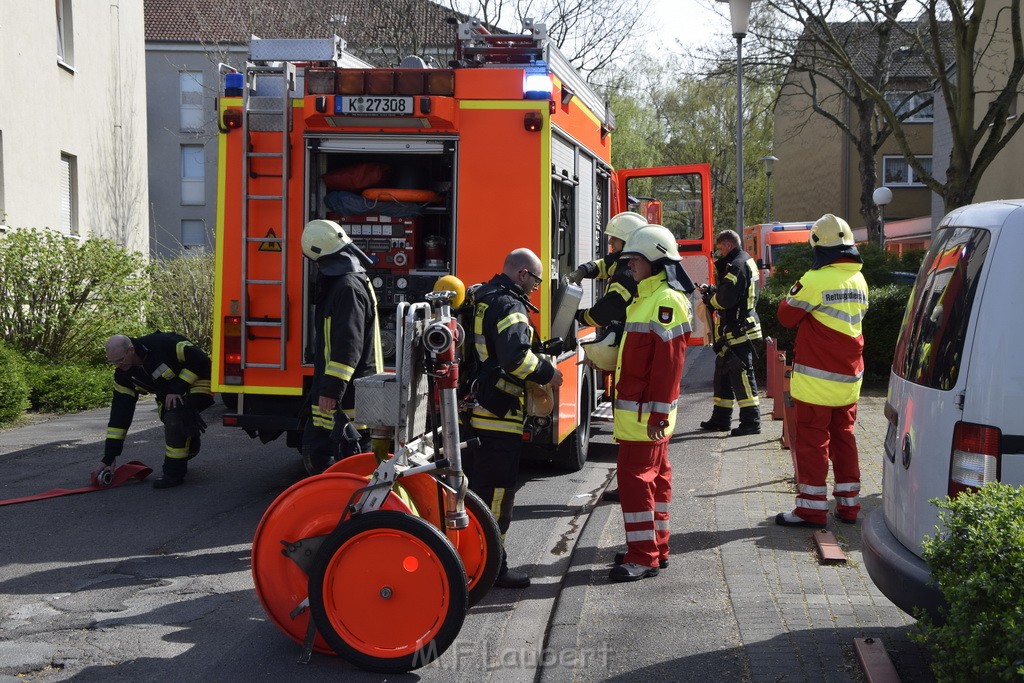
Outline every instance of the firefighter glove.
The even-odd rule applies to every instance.
[[[577,268],[570,273],[566,276],[566,280],[572,283],[572,284],[579,285],[586,276],[585,270],[581,268]]]

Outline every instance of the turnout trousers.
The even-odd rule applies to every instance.
[[[161,401],[158,408],[160,418],[164,425],[165,437],[165,454],[162,470],[164,475],[172,477],[183,477],[187,472],[187,462],[198,454],[201,444],[201,432],[198,415],[215,403],[213,397],[207,393],[189,393],[183,398],[183,403],[171,409],[165,409]]]
[[[669,507],[671,500],[671,482],[672,470],[668,455],[669,439],[657,442],[620,441],[617,462],[617,479],[626,535],[627,552],[623,562],[658,568],[660,560],[667,560],[669,555]]]
[[[797,471],[798,492],[794,514],[809,522],[824,525],[827,521],[828,504],[826,480],[831,460],[834,482],[833,494],[836,500],[836,516],[849,521],[855,520],[861,508],[859,500],[860,480],[858,454],[854,431],[857,409],[856,404],[839,407],[823,406],[795,400],[797,422],[794,443]]]
[[[713,379],[714,405],[711,421],[726,427],[731,423],[734,400],[739,406],[739,422],[744,425],[760,425],[759,399],[755,375],[753,358],[754,354],[751,343],[745,342],[734,346],[723,355],[716,356]]]

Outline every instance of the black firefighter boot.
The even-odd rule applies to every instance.
[[[173,459],[165,457],[163,468],[163,474],[153,482],[153,489],[163,489],[175,487],[184,483],[185,475],[187,471],[187,461],[182,459]]]
[[[494,584],[497,587],[513,589],[525,589],[531,585],[530,577],[524,571],[508,569],[507,560],[507,556],[503,548],[501,568]]]
[[[715,406],[713,409],[711,419],[700,422],[700,429],[707,431],[717,431],[722,432],[729,431],[731,423],[731,418],[732,412],[731,408],[726,408]]]
[[[757,434],[761,434],[760,421],[760,414],[758,406],[740,408],[739,416],[739,426],[731,431],[731,436],[739,436]]]

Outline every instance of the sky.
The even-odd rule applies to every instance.
[[[709,37],[727,35],[731,31],[728,15],[728,6],[722,2],[722,16],[717,15],[698,0],[651,0],[651,12],[657,31],[657,37],[665,47],[671,48],[677,39],[689,45],[708,42]]]

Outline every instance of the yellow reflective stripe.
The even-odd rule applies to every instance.
[[[501,511],[501,507],[505,493],[505,488],[496,488],[495,487],[491,505],[491,511],[496,520],[499,516]]]
[[[487,303],[479,303],[477,305],[474,317],[474,344],[478,359],[481,363],[489,358],[486,343],[486,338],[483,329],[484,318],[488,307]]]
[[[193,394],[201,394],[212,395],[210,380],[197,380],[193,385],[190,391]]]
[[[510,374],[520,379],[524,379],[534,372],[539,365],[540,359],[531,351],[529,351],[524,359]]]
[[[624,286],[617,282],[613,282],[607,289],[607,294],[615,293],[625,301],[630,301],[631,297],[630,293]]]
[[[382,373],[384,369],[383,350],[377,301],[374,289],[369,283],[367,286],[374,312],[374,323],[373,336],[375,373]]]
[[[528,316],[520,312],[515,312],[498,322],[496,329],[497,332],[501,332],[516,324],[524,324],[529,326],[530,322]]]
[[[330,316],[326,316],[323,325],[324,347],[324,360],[329,359],[331,355],[331,328],[332,320]]]
[[[733,273],[727,273],[724,278],[734,284],[737,284],[738,280],[737,276]]]
[[[185,361],[185,348],[193,345],[188,341],[177,342],[176,349],[176,355],[179,362],[184,363]]]
[[[119,440],[124,440],[127,430],[121,428],[107,427],[107,434],[106,438],[110,439]]]
[[[330,360],[326,365],[325,374],[336,377],[344,381],[350,381],[354,375],[355,369],[348,365]]]
[[[188,384],[191,385],[198,379],[198,375],[186,368],[179,373],[179,377]]]
[[[137,393],[132,389],[115,382],[114,385],[114,391],[133,397],[137,397]]]
[[[172,459],[186,459],[188,456],[188,451],[187,446],[178,448],[167,445],[165,448],[165,457]]]
[[[311,406],[311,420],[314,427],[330,430],[334,428],[334,417],[333,412],[322,411],[316,403]]]

